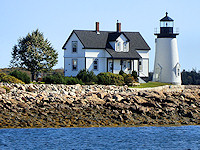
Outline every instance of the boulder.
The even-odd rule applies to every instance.
[[[6,94],[6,89],[0,87],[0,94]]]

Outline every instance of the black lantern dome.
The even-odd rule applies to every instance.
[[[170,38],[174,38],[177,37],[175,36],[179,34],[175,33],[177,34],[173,33],[174,21],[173,19],[169,17],[167,12],[166,11],[166,16],[161,19],[160,22],[160,33],[155,33],[155,36],[156,34],[158,38],[165,38],[163,37],[168,38],[166,37]]]

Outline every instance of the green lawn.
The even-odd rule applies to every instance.
[[[154,82],[150,82],[146,83],[142,83],[138,86],[131,87],[134,88],[148,88],[161,86],[168,85],[172,85],[170,83],[166,83]]]

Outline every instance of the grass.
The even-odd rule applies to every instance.
[[[161,86],[168,85],[173,85],[169,83],[153,82],[149,82],[147,83],[142,83],[138,86],[131,87],[134,88],[148,88]]]

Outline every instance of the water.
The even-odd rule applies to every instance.
[[[65,149],[76,149],[80,150],[84,149],[91,150],[102,150],[135,149],[141,150],[148,149],[153,149],[151,150],[160,149],[168,149],[172,150],[175,149],[186,150],[190,149],[193,150],[200,149],[200,126],[184,126],[180,127],[137,127],[105,128],[63,128],[57,129],[53,128],[41,129],[0,129],[0,150],[8,149],[15,150],[22,150],[27,149],[27,150],[56,149],[60,150]]]

